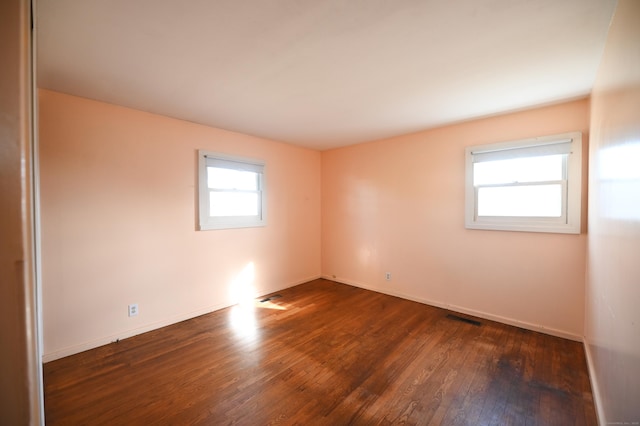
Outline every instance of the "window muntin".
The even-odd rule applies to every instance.
[[[265,193],[263,184],[264,178],[264,163],[257,160],[232,157],[215,153],[199,151],[200,215],[200,229],[222,229],[261,226],[265,225]]]
[[[467,148],[466,227],[472,229],[486,229],[543,232],[580,233],[581,141],[581,133],[572,133],[527,140],[471,147]]]

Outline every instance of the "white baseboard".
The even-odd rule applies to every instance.
[[[538,332],[579,342],[583,342],[583,337],[574,333],[569,332],[538,324],[529,323],[512,318],[497,315],[447,303],[418,297],[388,290],[375,288],[368,285],[343,279],[339,277],[335,278],[333,276],[323,275],[322,278],[333,281],[401,298],[469,315],[518,327]]]
[[[232,306],[234,304],[219,304],[206,307],[190,312],[179,314],[158,322],[150,323],[137,328],[126,330],[110,335],[75,345],[69,346],[53,352],[43,354],[41,362],[45,363],[92,349],[108,344],[167,326]],[[266,294],[292,287],[320,278],[320,274],[300,280],[299,280],[284,286],[279,287],[269,291]]]
[[[587,364],[588,371],[594,403],[596,413],[599,426],[606,424],[604,414],[602,410],[602,401],[594,366],[590,346],[588,340],[585,335],[583,339],[583,343]]]
[[[127,330],[121,332],[106,336],[79,344],[67,347],[57,351],[49,353],[43,355],[42,363],[45,363],[68,356],[72,355],[117,341],[124,339],[173,324],[202,315],[231,306],[230,305],[215,305],[203,308],[192,312],[179,314],[164,320],[148,324],[141,327]]]

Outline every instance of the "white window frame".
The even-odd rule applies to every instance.
[[[465,221],[465,226],[469,229],[538,232],[579,234],[581,230],[582,152],[582,135],[579,131],[522,140],[466,147]],[[492,217],[478,217],[477,201],[478,187],[474,187],[474,162],[495,160],[522,157],[534,157],[543,153],[547,154],[555,151],[567,153],[564,165],[564,174],[562,182],[563,197],[562,208],[561,218],[496,216]],[[510,186],[506,184],[500,186]]]
[[[229,229],[266,226],[266,201],[265,178],[265,165],[264,161],[203,150],[198,150],[198,176],[199,198],[199,230]],[[211,216],[209,211],[210,207],[209,191],[208,184],[207,167],[214,165],[223,165],[227,168],[234,170],[241,170],[250,171],[258,173],[258,191],[259,196],[258,215],[254,216],[231,216],[217,217]]]

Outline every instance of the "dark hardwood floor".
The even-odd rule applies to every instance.
[[[377,424],[488,425],[596,425],[596,420],[582,344],[477,318],[479,325],[451,317],[452,312],[324,280],[318,280],[279,292],[281,297],[253,305],[232,307],[53,362],[44,365],[46,421],[50,425],[108,424],[112,425],[165,424],[318,425]]]

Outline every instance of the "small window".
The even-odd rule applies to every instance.
[[[466,228],[481,229],[538,232],[580,233],[582,162],[581,156],[582,138],[579,132],[518,141],[470,147],[466,148]]]
[[[199,151],[199,221],[201,230],[265,226],[264,163],[256,160],[233,157],[205,151]]]

